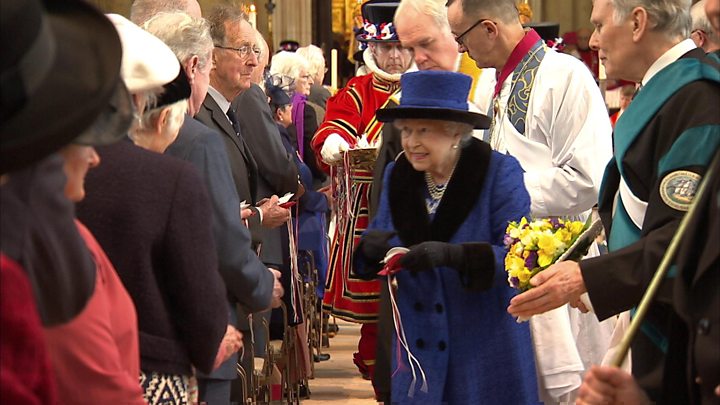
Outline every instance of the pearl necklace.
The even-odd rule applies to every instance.
[[[426,185],[431,198],[434,200],[441,200],[447,187],[447,182],[444,184],[436,184],[432,178],[432,176],[426,171],[425,176]]]
[[[425,171],[425,180],[428,192],[432,200],[438,203],[442,198],[452,177],[457,164],[459,158],[456,160],[448,177],[448,180],[443,184],[438,184],[433,180],[432,176],[429,172]]]

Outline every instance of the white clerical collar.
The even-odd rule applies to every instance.
[[[211,86],[208,86],[208,93],[218,105],[223,112],[227,113],[230,107],[231,103],[218,91]]]
[[[688,52],[696,48],[695,43],[690,39],[686,39],[672,47],[656,60],[647,71],[641,82],[643,86],[647,84],[653,76]]]

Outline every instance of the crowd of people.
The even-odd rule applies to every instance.
[[[0,401],[10,404],[242,404],[258,395],[256,359],[271,356],[270,340],[281,339],[292,356],[279,363],[285,384],[306,389],[313,363],[330,358],[312,350],[309,324],[330,316],[362,324],[354,365],[372,384],[377,402],[389,404],[652,404],[717,404],[720,400],[720,256],[714,242],[720,237],[720,0],[593,0],[592,30],[581,29],[559,40],[558,25],[531,23],[532,11],[513,0],[367,0],[362,6],[363,25],[357,32],[365,70],[337,90],[323,85],[327,70],[322,48],[285,41],[276,53],[239,7],[222,4],[203,11],[196,0],[134,0],[129,18],[103,13],[84,1],[11,0],[0,3],[0,30],[7,46],[2,65],[2,118],[0,124],[0,322]],[[593,245],[583,260],[557,262],[530,278],[531,289],[521,293],[508,286],[505,264],[507,225],[526,217],[587,221],[596,209],[608,237],[605,252]],[[613,364],[619,345],[657,268],[668,258],[673,265],[640,325],[627,362]],[[618,87],[620,110],[609,115],[603,71]],[[328,325],[314,331],[328,336]]]

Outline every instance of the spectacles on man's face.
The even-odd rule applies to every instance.
[[[244,45],[237,48],[233,47],[224,46],[218,45],[213,46],[217,48],[236,51],[241,58],[245,58],[249,56],[250,52],[254,53],[256,57],[260,58],[259,57],[261,53],[261,49],[258,47],[254,47],[250,45]]]
[[[463,46],[465,46],[463,42],[463,37],[464,37],[477,26],[486,21],[490,21],[487,19],[480,19],[463,32],[461,34],[454,36],[454,38],[458,45]]]

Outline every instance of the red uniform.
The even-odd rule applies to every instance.
[[[337,177],[338,170],[321,162],[321,168],[334,176],[333,181],[347,186],[340,187],[339,204],[335,233],[331,244],[329,266],[323,303],[324,309],[331,311],[334,316],[353,322],[363,323],[359,348],[360,353],[356,358],[356,364],[362,361],[371,374],[374,365],[375,351],[375,333],[378,311],[380,285],[378,280],[365,281],[357,278],[352,271],[352,254],[368,224],[368,204],[372,179],[372,171],[348,168],[348,173]],[[320,152],[327,137],[333,134],[339,134],[353,149],[364,133],[369,144],[373,146],[379,145],[383,124],[374,119],[376,110],[383,107],[391,94],[399,88],[399,81],[392,82],[381,78],[373,73],[351,79],[346,87],[328,100],[325,119],[314,136],[312,146],[317,156],[321,156]]]

